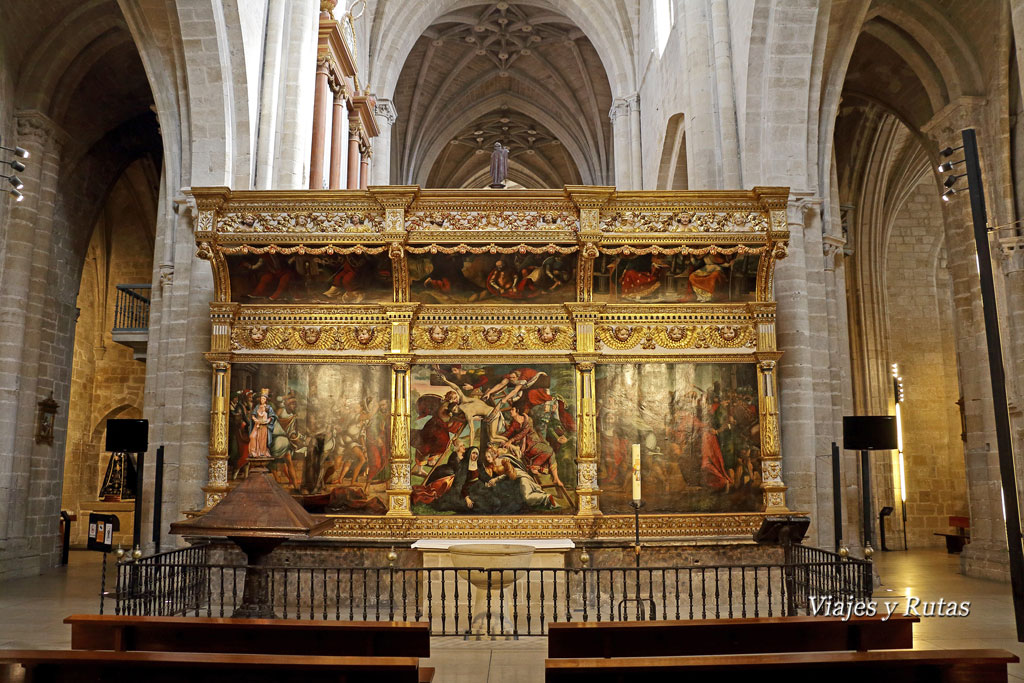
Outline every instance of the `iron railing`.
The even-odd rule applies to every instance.
[[[135,332],[148,330],[149,322],[151,284],[121,284],[116,286],[116,295],[113,332]]]
[[[269,604],[277,618],[340,620],[428,621],[434,636],[477,634],[521,636],[545,636],[548,622],[571,622],[784,616],[805,613],[811,596],[866,600],[871,598],[871,564],[822,551],[791,553],[792,559],[779,563],[682,567],[509,569],[318,567],[275,566],[255,568],[210,562],[205,545],[129,561],[118,565],[114,613],[129,615],[231,616],[242,603],[246,570],[266,571]]]

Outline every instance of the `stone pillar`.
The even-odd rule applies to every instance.
[[[334,94],[333,107],[330,164],[330,174],[329,185],[330,189],[342,189],[342,178],[343,158],[345,150],[345,140],[343,130],[343,123],[347,117],[346,99],[343,91]]]
[[[638,94],[634,94],[627,99],[629,108],[630,152],[631,176],[632,183],[631,190],[643,190],[641,129],[640,108],[640,99]]]
[[[777,303],[777,346],[783,352],[777,366],[778,399],[782,444],[782,459],[787,485],[787,505],[794,510],[810,513],[816,509],[815,462],[816,441],[814,372],[810,336],[811,323],[808,305],[807,263],[805,237],[805,213],[807,197],[791,194],[785,215],[790,237],[787,257],[777,265],[775,272],[775,299]]]
[[[630,150],[630,134],[629,105],[627,99],[623,98],[614,99],[609,115],[612,126],[614,161],[615,165],[614,176],[615,186],[621,190],[633,189],[632,174],[632,162]]]
[[[350,116],[349,121],[349,139],[347,173],[347,189],[359,189],[360,177],[360,155],[361,125],[357,116]]]
[[[1002,319],[1007,322],[1003,331],[1005,372],[1008,382],[1007,390],[1018,487],[1018,499],[1024,498],[1024,237],[1015,235],[999,238],[1000,267],[1005,281],[1006,311]]]
[[[323,189],[323,172],[325,156],[326,128],[329,86],[329,66],[327,57],[322,55],[318,58],[317,65],[314,98],[312,144],[310,162],[310,177],[309,188],[316,190]]]
[[[60,510],[60,471],[63,461],[68,396],[56,384],[56,378],[46,376],[40,360],[40,330],[44,316],[52,326],[56,313],[45,304],[52,276],[51,252],[59,170],[65,135],[50,119],[35,111],[16,114],[17,137],[7,142],[8,146],[19,145],[31,152],[26,171],[19,174],[26,184],[24,201],[10,204],[5,249],[0,258],[0,390],[0,501],[0,573],[10,575],[34,574],[53,565],[57,534],[55,520]],[[64,407],[55,424],[55,437],[52,445],[34,443],[36,403],[53,388],[58,388],[55,398]],[[50,526],[39,528],[38,519],[51,519]],[[49,485],[50,470],[55,469],[56,481]]]
[[[954,328],[956,332],[956,351],[959,364],[966,430],[965,459],[972,540],[961,555],[961,568],[967,575],[1006,580],[1009,570],[1005,525],[1002,513],[1002,492],[995,433],[994,411],[977,258],[970,204],[964,192],[949,202],[942,202],[948,265],[953,285]],[[936,150],[948,145],[954,147],[962,144],[960,130],[984,120],[982,104],[978,98],[962,98],[955,106],[948,107],[922,128]],[[976,131],[983,150],[987,132],[981,127]]]
[[[371,169],[371,185],[390,185],[391,130],[398,117],[397,111],[390,99],[377,98],[374,112],[376,116],[380,133],[374,140],[374,162]]]

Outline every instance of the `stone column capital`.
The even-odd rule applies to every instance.
[[[630,107],[628,98],[615,98],[609,111],[609,118],[614,123],[615,119],[626,116],[629,114]]]
[[[382,119],[387,126],[393,126],[399,116],[392,100],[383,98],[377,98],[374,108],[374,113],[380,121]]]
[[[1000,259],[1003,271],[1006,276],[1021,273],[1024,269],[1024,237],[1020,236],[999,238],[997,242]]]
[[[53,149],[59,154],[64,146],[69,142],[69,137],[58,124],[41,112],[34,110],[20,110],[15,115],[16,131],[17,139],[23,145],[34,146]]]

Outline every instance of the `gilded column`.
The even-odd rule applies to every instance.
[[[347,174],[347,189],[359,189],[360,177],[360,146],[362,127],[357,116],[350,116],[349,123],[349,140]]]
[[[391,477],[387,488],[388,502],[387,516],[412,516],[410,503],[411,485],[409,432],[410,418],[411,368],[409,361],[412,356],[405,356],[400,360],[396,358],[392,364],[391,401]]]
[[[761,425],[762,483],[765,509],[766,513],[779,513],[788,511],[785,497],[786,487],[783,482],[777,394],[776,365],[781,353],[769,351],[757,354],[758,362],[758,389]]]
[[[577,459],[578,473],[577,493],[579,502],[578,516],[591,517],[600,515],[597,475],[598,465],[596,415],[597,410],[594,388],[594,363],[592,357],[576,356],[576,392],[578,423]]]
[[[309,188],[316,190],[323,189],[323,172],[325,149],[327,102],[327,95],[329,87],[329,67],[327,55],[321,55],[318,59],[317,64],[315,85],[313,126],[310,165]]]
[[[579,503],[578,515],[588,517],[600,515],[599,490],[597,479],[598,458],[596,417],[597,413],[594,379],[595,361],[597,357],[595,350],[595,329],[603,304],[581,303],[566,304],[576,328],[576,351],[574,358],[576,373],[576,396],[578,435],[577,446],[577,458],[578,476],[577,491]]]
[[[210,435],[208,461],[208,484],[202,488],[205,495],[205,510],[210,509],[219,502],[228,491],[228,395],[230,383],[230,363],[221,360],[213,361],[212,395],[210,417]]]

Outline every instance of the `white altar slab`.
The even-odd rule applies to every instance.
[[[410,548],[423,551],[436,551],[440,550],[447,551],[452,545],[483,544],[500,544],[532,546],[539,551],[570,550],[576,547],[574,542],[568,539],[437,539],[422,539],[413,543]]]

